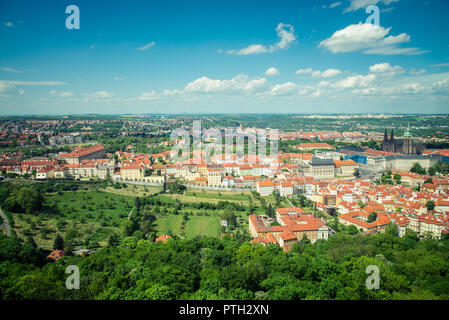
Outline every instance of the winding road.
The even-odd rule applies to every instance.
[[[3,220],[3,224],[0,225],[0,227],[5,229],[6,230],[6,234],[9,238],[11,236],[11,232],[10,227],[8,220],[6,216],[0,207],[0,216],[1,216]]]

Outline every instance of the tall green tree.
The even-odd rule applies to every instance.
[[[427,210],[429,211],[433,211],[435,207],[435,202],[432,200],[428,200],[425,205],[426,205]]]
[[[16,212],[25,213],[29,214],[38,210],[42,207],[43,197],[38,190],[32,187],[27,186],[14,189],[4,203],[4,207],[9,211]]]
[[[426,174],[426,169],[421,166],[417,161],[416,163],[414,163],[410,170],[410,172],[416,173],[419,174]]]
[[[373,222],[377,220],[377,213],[375,212],[373,212],[369,214],[368,217],[367,222],[369,223]]]
[[[58,234],[57,235],[53,243],[53,249],[56,250],[64,250],[64,241],[62,237]]]

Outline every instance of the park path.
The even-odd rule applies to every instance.
[[[287,196],[285,196],[286,199],[292,208],[294,207],[290,200],[289,200]]]
[[[6,234],[9,238],[11,236],[11,232],[10,227],[8,220],[6,216],[0,207],[0,215],[4,221],[2,225],[0,225],[0,227],[5,228],[6,230]]]
[[[128,216],[128,220],[132,219],[131,218],[131,215],[135,208],[135,205],[129,213]]]

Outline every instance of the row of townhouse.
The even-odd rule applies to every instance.
[[[96,159],[101,159],[105,157],[106,153],[105,148],[101,145],[96,145],[86,148],[78,148],[73,151],[69,153],[64,153],[60,154],[57,158],[64,161],[69,164],[80,164],[83,160]]]
[[[294,186],[292,182],[287,181],[281,182],[277,182],[270,180],[267,180],[269,179],[257,182],[256,187],[256,191],[262,196],[268,196],[272,194],[273,192],[278,193],[282,196],[292,196],[294,193]]]
[[[355,170],[360,166],[354,160],[335,160],[331,157],[325,158],[315,157],[310,153],[300,154],[290,153],[288,154],[282,154],[278,157],[282,162],[279,166],[280,170],[291,172],[293,174],[313,177],[313,178],[318,180],[323,179],[332,179],[336,177],[354,177]]]
[[[311,215],[306,215],[304,211],[300,208],[278,208],[276,211],[276,219],[280,226],[272,226],[269,224],[271,220],[259,215],[253,215],[249,216],[249,227],[250,233],[253,238],[252,242],[256,242],[265,245],[270,243],[277,244],[282,247],[285,251],[289,251],[292,245],[305,238],[309,239],[313,243],[320,239],[327,240],[330,234],[330,229],[319,219]]]
[[[440,239],[443,233],[449,233],[449,214],[445,213],[432,215],[430,214],[406,214],[408,213],[400,214],[390,214],[391,220],[397,225],[398,229],[399,236],[402,237],[406,234],[407,228],[417,233],[422,237],[430,234],[433,238]]]
[[[86,162],[79,164],[66,164],[53,166],[53,165],[46,166],[39,169],[36,173],[36,179],[41,180],[54,178],[59,179],[73,178],[75,179],[90,178],[105,179],[112,176],[114,172],[114,167],[113,160],[111,161],[108,159],[98,159],[98,161],[92,161]],[[109,161],[102,161],[107,160]]]
[[[176,164],[168,164],[164,165],[160,164],[155,164],[150,166],[153,175],[161,176],[166,175],[172,176],[191,184],[204,185],[206,180],[206,185],[211,186],[215,186],[230,187],[234,186],[243,187],[255,187],[256,182],[260,180],[263,175],[270,175],[269,165],[261,164],[251,164],[239,165],[235,163],[225,164],[217,164],[207,165],[204,163],[195,164],[190,160],[185,162],[179,162]]]

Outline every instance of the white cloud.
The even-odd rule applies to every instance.
[[[314,71],[312,68],[308,68],[306,69],[300,69],[295,72],[295,74],[312,74],[310,75],[314,78],[329,78],[334,77],[342,73],[343,72],[337,69],[328,69],[324,71],[320,71],[318,70]]]
[[[18,88],[16,87],[27,86],[53,86],[62,85],[66,84],[64,82],[54,81],[28,81],[4,80],[0,80],[0,96],[9,96],[9,94],[15,92],[21,95],[25,92],[23,88]]]
[[[341,74],[343,72],[337,69],[327,69],[321,73],[321,77],[324,78],[329,78],[337,76]]]
[[[337,31],[329,38],[322,41],[319,46],[323,47],[333,53],[345,53],[357,51],[361,51],[367,54],[378,54],[393,55],[400,54],[413,55],[425,53],[417,48],[402,48],[396,47],[400,44],[410,42],[410,36],[405,33],[402,33],[396,36],[391,35],[387,36],[392,28],[384,28],[380,26],[372,24],[364,24],[360,23],[347,26],[343,29]]]
[[[437,93],[449,94],[449,77],[446,78],[446,79],[434,82],[431,85],[431,89],[432,93],[434,93],[439,94]]]
[[[50,95],[51,95],[63,98],[68,98],[74,96],[74,93],[70,91],[57,92],[56,90],[52,90],[50,91]]]
[[[69,91],[65,91],[61,92],[59,96],[63,98],[72,97],[74,95],[73,92]]]
[[[299,69],[294,73],[298,75],[307,74],[311,74],[313,72],[312,68],[307,68],[305,69]]]
[[[166,89],[163,91],[163,95],[166,96],[172,96],[181,94],[183,92],[180,90],[176,90],[178,89],[172,90]]]
[[[385,5],[389,5],[392,3],[400,1],[398,0],[348,0],[350,1],[350,5],[346,10],[345,8],[344,12],[349,12],[358,10],[363,8],[364,9],[369,5],[375,5],[379,3],[380,2],[384,4]]]
[[[322,5],[323,9],[329,8],[331,8],[329,9],[334,8],[339,6],[343,3],[339,1],[337,2],[335,2],[331,4],[329,6],[323,5],[323,7]]]
[[[296,36],[294,33],[294,28],[292,25],[281,23],[280,22],[276,28],[276,32],[281,41],[273,45],[267,46],[260,44],[253,44],[247,47],[237,50],[228,50],[227,52],[228,54],[243,55],[258,54],[270,52],[274,52],[278,50],[287,50],[296,40]]]
[[[15,88],[15,85],[10,83],[9,82],[0,80],[0,95],[5,94],[11,91]]]
[[[350,76],[342,80],[338,81],[332,85],[334,88],[339,89],[357,88],[366,87],[373,83],[376,77],[374,74],[370,74],[365,76],[361,75]]]
[[[13,73],[23,73],[23,71],[14,69],[15,68],[3,67],[1,68],[0,69],[0,70]]]
[[[321,81],[318,85],[319,88],[328,87],[330,83],[327,81],[323,81],[325,80]]]
[[[84,96],[88,98],[112,98],[115,94],[111,92],[105,91],[97,91],[99,92],[89,93],[85,93]]]
[[[269,94],[274,95],[288,95],[293,93],[297,90],[297,86],[296,84],[291,82],[286,82],[288,83],[274,85],[271,89],[269,93]]]
[[[221,80],[211,79],[207,77],[202,77],[191,82],[184,87],[183,93],[210,93],[233,94],[246,94],[263,91],[268,88],[268,84],[266,78],[259,78],[250,80],[247,75],[239,75],[229,80]]]
[[[383,46],[385,47],[370,48],[363,52],[366,54],[389,55],[418,55],[423,54],[429,52],[429,50],[420,50],[420,48],[414,47],[405,48],[401,48],[394,46]]]
[[[381,74],[391,76],[399,74],[405,72],[405,71],[402,67],[398,66],[393,66],[392,67],[390,63],[381,63],[370,66],[369,69],[371,73]]]
[[[139,100],[142,100],[146,101],[151,100],[156,100],[159,96],[159,94],[154,91],[152,91],[148,93],[143,93],[139,98]]]
[[[314,98],[318,98],[323,95],[322,94],[323,92],[319,89],[315,91],[310,95],[310,97]]]
[[[147,50],[152,47],[156,44],[155,42],[151,42],[147,44],[146,44],[143,46],[137,48],[137,50],[141,50],[142,51]]]
[[[13,27],[15,25],[11,22],[7,22],[6,21],[5,26],[9,27]]]
[[[394,10],[394,7],[390,7],[388,8],[384,8],[380,10],[380,12],[385,13],[390,12]]]
[[[449,63],[443,63],[439,64],[435,64],[429,66],[431,67],[449,67]]]
[[[411,94],[416,94],[424,91],[426,88],[425,86],[417,82],[413,83],[408,83],[387,87],[382,88],[381,92],[383,95],[392,96]]]
[[[280,74],[279,70],[273,67],[270,67],[270,68],[266,70],[265,75],[268,76],[276,76]]]
[[[339,1],[334,3],[331,4],[331,6],[330,4],[328,8],[334,8],[341,5],[343,3]]]
[[[409,73],[412,75],[421,75],[426,73],[427,71],[424,69],[419,69],[421,70],[415,69],[411,69]]]
[[[351,74],[341,79],[333,79],[330,75],[343,74],[339,69],[328,69],[317,73],[321,79],[327,78],[318,82],[312,81],[308,84],[302,85],[292,82],[270,84],[266,78],[250,78],[246,75],[242,74],[236,76],[231,79],[220,80],[207,77],[201,77],[187,84],[184,89],[164,90],[160,93],[154,91],[143,93],[140,97],[132,98],[136,100],[175,99],[179,101],[200,102],[204,103],[211,99],[231,98],[240,101],[246,99],[278,97],[280,99],[286,99],[285,102],[297,99],[306,100],[323,99],[327,98],[334,102],[343,101],[354,98],[367,99],[374,97],[386,99],[421,99],[425,101],[429,99],[449,99],[449,73],[423,75],[422,71],[413,76],[406,74],[404,69],[400,66],[396,66],[386,62],[372,65],[366,74]],[[299,74],[312,74],[317,71],[309,69],[299,69]]]
[[[244,55],[257,54],[264,53],[268,52],[268,49],[264,46],[259,44],[255,44],[239,50],[238,51],[234,50],[228,50],[227,53],[229,54]]]
[[[125,78],[117,77],[118,76],[114,77],[114,80],[117,81],[123,81],[124,79]]]
[[[65,82],[55,81],[24,81],[0,80],[1,81],[7,82],[14,85],[21,86],[50,86],[63,85],[67,84]]]

